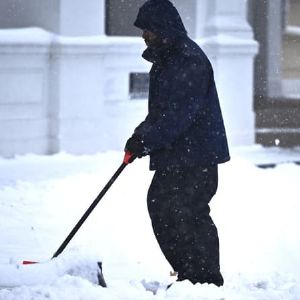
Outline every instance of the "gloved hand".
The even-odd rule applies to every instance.
[[[141,138],[139,136],[135,135],[131,136],[126,143],[124,151],[132,153],[135,156],[139,158],[140,158],[148,154],[148,153]]]

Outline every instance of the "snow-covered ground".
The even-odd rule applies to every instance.
[[[226,285],[220,288],[208,285],[193,285],[187,281],[174,283],[169,290],[159,290],[156,296],[145,290],[141,282],[156,280],[166,283],[175,280],[168,276],[171,269],[161,253],[153,235],[146,207],[146,195],[153,173],[148,170],[148,158],[137,160],[126,168],[61,256],[54,260],[47,262],[81,216],[122,162],[123,152],[109,152],[86,156],[74,156],[62,153],[54,156],[26,155],[9,160],[0,158],[0,240],[1,244],[0,259],[0,284],[6,286],[19,285],[13,288],[1,288],[0,300],[38,300],[42,299],[69,300],[91,300],[95,299],[118,300],[170,299],[175,300],[195,299],[258,300],[300,300],[300,191],[299,187],[300,166],[289,161],[300,160],[300,151],[263,150],[255,147],[244,150],[238,149],[233,151],[233,160],[219,167],[219,189],[211,204],[212,214],[219,230],[221,249],[221,265]],[[102,261],[108,288],[104,289],[94,284],[91,277],[97,260]],[[268,163],[281,162],[276,168],[258,169],[254,163]],[[29,266],[20,266],[19,262],[24,259],[41,261],[45,263]]]

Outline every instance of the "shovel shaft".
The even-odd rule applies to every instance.
[[[103,197],[118,177],[122,172],[129,162],[131,162],[136,158],[128,152],[125,155],[124,160],[123,162],[115,173],[102,190],[93,202],[80,219],[60,246],[54,254],[52,258],[52,259],[56,257],[61,254],[72,239],[80,228]]]

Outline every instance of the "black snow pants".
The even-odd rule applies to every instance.
[[[209,214],[210,212],[209,203],[216,192],[218,183],[218,166],[212,166],[210,167],[197,167],[182,169],[176,169],[160,171],[156,170],[151,184],[149,188],[147,200],[148,208],[154,232],[161,249],[169,263],[178,274],[178,280],[181,281],[187,279],[194,283],[212,283],[218,286],[223,285],[223,278],[220,272],[219,257],[219,241],[217,229]]]

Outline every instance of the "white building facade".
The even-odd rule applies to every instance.
[[[143,0],[114,1],[94,0],[85,1],[77,0],[22,0],[2,0],[0,6],[0,156],[11,157],[17,154],[31,153],[48,154],[64,151],[77,154],[111,150],[121,150],[134,127],[146,116],[147,104],[142,88],[150,65],[140,57],[145,47],[143,40],[137,36],[140,32],[131,25]],[[213,63],[217,85],[229,140],[231,145],[250,145],[255,143],[254,88],[254,58],[258,51],[258,44],[254,39],[252,29],[248,22],[248,2],[243,0],[191,0],[187,1],[173,0],[180,13],[191,37],[203,48]]]

